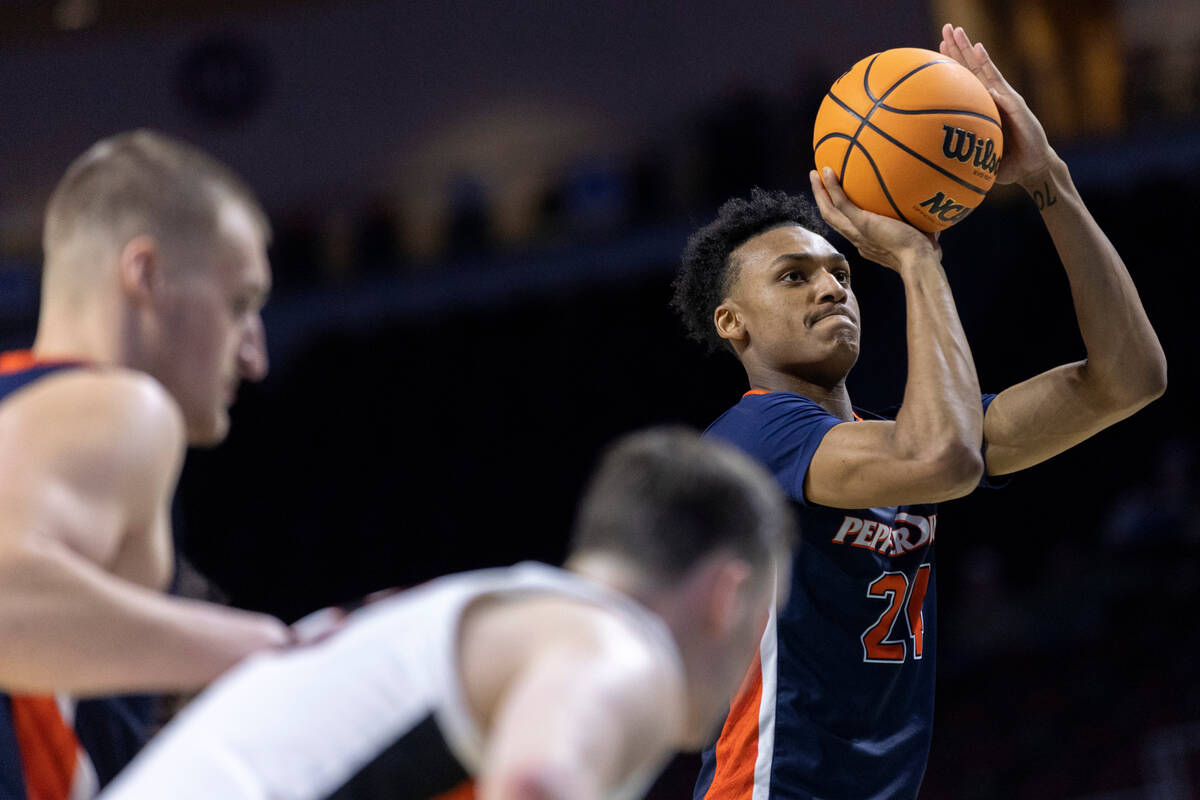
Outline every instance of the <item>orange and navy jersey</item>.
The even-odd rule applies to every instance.
[[[794,556],[789,601],[770,617],[749,675],[733,702],[717,741],[703,753],[701,773],[693,796],[698,800],[808,800],[812,798],[914,798],[922,781],[931,740],[937,627],[935,553],[937,514],[933,504],[849,510],[807,504],[802,487],[811,460],[827,431],[843,422],[809,398],[796,394],[751,392],[710,426],[706,434],[735,444],[768,467],[791,499],[801,525],[802,541]]]
[[[77,702],[59,695],[12,695],[0,693],[0,800],[82,800],[91,797],[129,761],[145,741],[154,701],[148,697],[95,698]],[[44,376],[79,364],[75,362],[37,362],[27,351],[0,353],[0,405],[7,396]]]

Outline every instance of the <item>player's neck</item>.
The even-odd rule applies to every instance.
[[[831,382],[809,380],[790,373],[778,371],[752,371],[748,369],[747,376],[752,390],[772,392],[791,392],[805,396],[816,402],[823,408],[843,420],[850,421],[855,418],[851,402],[845,382],[845,376]]]
[[[72,314],[63,309],[49,309],[43,307],[34,343],[31,350],[37,360],[55,360],[74,359],[104,364],[122,364],[123,360],[118,336],[113,335],[113,324],[102,315],[91,309],[79,309],[77,313]]]
[[[640,589],[646,584],[645,577],[637,567],[625,559],[601,552],[585,552],[571,555],[564,564],[565,568],[616,591],[640,601]]]

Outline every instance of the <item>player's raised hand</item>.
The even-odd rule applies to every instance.
[[[820,212],[827,223],[841,234],[867,259],[897,271],[901,269],[906,256],[924,253],[940,259],[940,249],[936,234],[927,234],[904,222],[865,210],[854,204],[846,195],[832,169],[826,166],[820,176],[816,170],[810,171],[810,182]]]
[[[939,46],[940,52],[971,70],[988,90],[1000,111],[1004,140],[1003,156],[1000,161],[996,181],[1001,184],[1012,183],[1022,184],[1041,173],[1054,162],[1056,155],[1049,143],[1043,127],[1023,98],[1004,78],[981,43],[972,43],[963,28],[946,23],[942,30],[943,38]]]

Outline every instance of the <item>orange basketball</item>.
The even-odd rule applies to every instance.
[[[864,58],[834,82],[818,110],[813,141],[816,168],[832,167],[847,195],[857,206],[905,221],[926,232],[942,230],[964,218],[981,203],[994,182],[1003,146],[998,110],[986,89],[968,69],[938,52],[916,48],[895,48]]]

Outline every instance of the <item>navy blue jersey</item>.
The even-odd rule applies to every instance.
[[[921,784],[930,745],[934,697],[937,618],[935,555],[937,516],[935,504],[849,510],[807,504],[802,488],[808,467],[826,432],[843,422],[809,398],[798,394],[751,392],[710,426],[706,434],[730,442],[753,456],[771,471],[792,501],[801,526],[802,542],[794,557],[788,604],[771,615],[750,675],[732,705],[717,742],[705,752],[694,798],[709,800],[850,800],[914,798]]]
[[[128,763],[148,738],[148,729],[154,706],[152,697],[136,696],[96,698],[75,702],[68,698],[45,695],[13,695],[0,693],[0,800],[64,800],[90,797]],[[12,393],[49,374],[79,365],[73,362],[37,363],[27,352],[0,353],[0,404]]]

